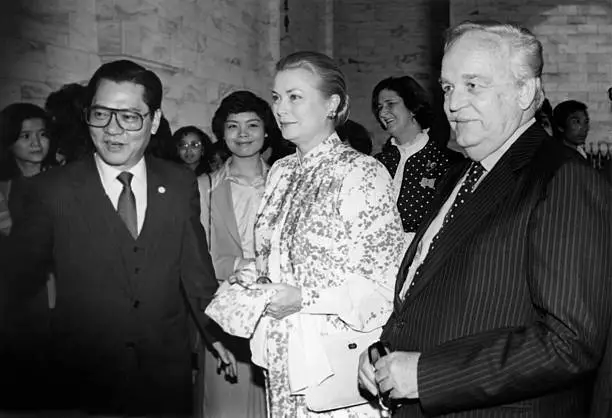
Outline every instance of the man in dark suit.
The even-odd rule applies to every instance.
[[[75,410],[108,415],[189,416],[192,405],[192,369],[188,320],[192,312],[203,333],[208,323],[202,311],[214,295],[217,285],[203,230],[200,224],[199,196],[196,179],[190,171],[168,162],[143,156],[145,149],[159,125],[161,116],[162,83],[154,73],[131,61],[121,60],[101,65],[88,84],[89,97],[85,117],[95,149],[94,154],[61,168],[54,169],[32,180],[20,216],[16,216],[10,238],[2,242],[1,281],[4,313],[46,284],[33,273],[51,265],[57,278],[57,305],[51,312],[52,342],[35,348],[48,353],[48,363],[26,379],[36,382],[46,373],[49,377],[43,391],[35,394],[27,386],[17,393],[8,386],[0,392],[1,406]],[[231,354],[217,341],[212,344],[227,364],[233,362]],[[17,370],[15,376],[20,379],[24,373]]]
[[[542,46],[529,31],[510,25],[464,23],[450,31],[445,48],[441,77],[446,112],[459,144],[471,159],[452,168],[440,188],[433,212],[418,230],[399,270],[394,311],[380,338],[394,351],[371,366],[364,352],[360,360],[359,383],[374,394],[387,393],[397,406],[393,416],[404,417],[586,417],[594,372],[601,361],[610,322],[610,297],[612,225],[610,214],[611,192],[594,170],[578,158],[570,156],[534,121],[534,114],[544,97],[541,85]]]

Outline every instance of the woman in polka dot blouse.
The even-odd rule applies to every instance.
[[[381,153],[374,156],[385,165],[393,178],[395,196],[405,233],[414,233],[426,214],[433,199],[439,179],[445,174],[451,164],[462,158],[460,154],[455,153],[431,138],[429,132],[433,122],[433,110],[425,90],[410,76],[386,78],[378,83],[372,92],[372,112],[381,126],[390,136]]]

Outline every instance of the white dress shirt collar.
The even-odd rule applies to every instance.
[[[430,128],[428,128],[417,134],[414,141],[403,144],[400,144],[395,137],[391,137],[390,144],[396,146],[401,153],[405,153],[408,157],[415,154],[423,148],[424,148],[427,143],[429,139],[428,133]]]
[[[128,170],[133,176],[131,183],[132,190],[134,194],[136,202],[138,232],[141,232],[144,222],[147,205],[147,173],[145,159],[143,156],[136,164]],[[116,178],[122,171],[108,164],[95,152],[94,160],[105,192],[116,210],[117,209],[119,196],[123,188],[122,183]]]
[[[94,154],[95,161],[103,183],[110,184],[114,181],[116,181],[121,184],[117,178],[117,177],[122,171],[108,164],[100,157],[98,153]],[[131,173],[134,176],[131,182],[138,181],[146,181],[146,167],[144,155],[138,162],[138,163],[126,171]]]

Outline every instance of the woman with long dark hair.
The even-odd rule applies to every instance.
[[[47,133],[49,122],[47,114],[41,107],[28,103],[14,103],[3,109],[0,113],[0,233],[8,234],[10,230],[9,201],[10,195],[18,186],[21,179],[27,177],[31,177],[40,173],[56,163],[54,156],[53,144]]]

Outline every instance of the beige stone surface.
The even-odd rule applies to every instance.
[[[194,124],[209,130],[211,117],[222,98],[235,89],[252,89],[268,98],[273,66],[279,55],[278,25],[279,19],[279,0],[22,0],[8,4],[0,18],[0,59],[11,64],[0,67],[0,107],[19,100],[42,104],[49,93],[63,84],[88,80],[100,63],[123,58],[135,60],[158,73],[165,85],[164,109],[174,129],[187,124]]]
[[[567,98],[582,100],[588,104],[593,122],[590,141],[606,140],[612,127],[611,108],[605,92],[612,84],[612,1],[592,0],[587,3],[576,0],[377,0],[202,0],[18,0],[4,3],[0,21],[0,107],[19,99],[41,103],[46,93],[66,83],[86,81],[102,62],[120,58],[134,59],[159,73],[165,85],[164,109],[175,129],[184,124],[195,124],[208,130],[210,117],[224,96],[237,89],[251,89],[269,101],[274,64],[281,56],[299,49],[314,49],[333,55],[347,76],[352,102],[351,118],[363,124],[374,134],[377,149],[386,139],[370,112],[370,93],[375,84],[384,77],[410,74],[425,85],[437,98],[442,33],[447,24],[471,17],[505,19],[522,22],[537,34],[545,48],[545,87],[553,105]]]
[[[592,128],[586,141],[593,143],[602,142],[612,143],[612,107],[607,95],[607,89],[612,86],[612,2],[608,0],[590,0],[589,3],[576,0],[544,0],[527,2],[520,0],[451,0],[451,20],[455,22],[461,21],[475,14],[479,17],[520,22],[538,36],[544,47],[544,72],[543,77],[544,87],[553,107],[562,101],[569,99],[582,101],[588,105]]]

